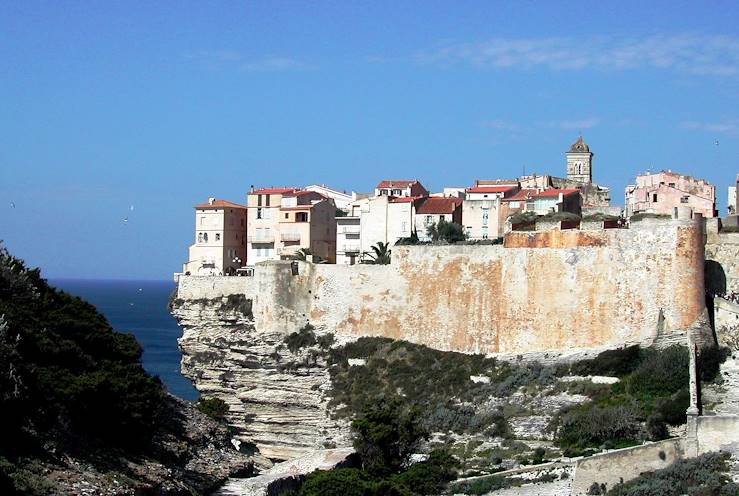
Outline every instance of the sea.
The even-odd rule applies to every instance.
[[[78,279],[51,279],[48,283],[67,292],[80,297],[92,304],[104,315],[116,331],[134,334],[143,348],[142,366],[151,374],[159,376],[164,384],[171,393],[183,399],[196,400],[199,394],[190,381],[180,373],[181,354],[176,340],[183,334],[173,316],[169,312],[167,306],[170,295],[176,287],[174,282],[168,281],[98,280]]]

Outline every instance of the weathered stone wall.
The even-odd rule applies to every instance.
[[[637,477],[644,472],[652,471],[667,467],[682,457],[682,441],[678,439],[669,439],[632,448],[627,448],[585,458],[577,462],[575,469],[571,492],[572,496],[585,495],[593,483],[604,484],[608,490],[621,481],[627,481]]]
[[[709,223],[705,250],[707,277],[707,288],[713,292],[739,293],[739,233],[719,233],[712,229],[716,224]]]
[[[703,416],[697,417],[697,444],[698,454],[702,454],[714,451],[724,451],[732,453],[736,456],[739,452],[739,416],[735,415],[716,415],[714,416]]]
[[[634,343],[647,344],[679,336],[705,313],[703,277],[704,262],[702,222],[698,221],[645,220],[630,229],[580,230],[509,233],[503,245],[394,246],[392,265],[341,265],[299,263],[298,275],[293,275],[290,262],[268,262],[257,266],[255,277],[233,278],[181,278],[179,298],[211,297],[235,290],[252,298],[256,328],[291,333],[310,321],[315,327],[348,336],[384,336],[427,345],[436,349],[488,353],[518,353],[579,348],[611,347]]]
[[[187,276],[181,275],[178,279],[178,289],[177,298],[185,300],[213,299],[234,294],[244,294],[250,299],[256,287],[250,277],[208,276]]]

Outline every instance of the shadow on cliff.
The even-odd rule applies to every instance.
[[[723,267],[719,262],[712,260],[706,260],[704,267],[704,279],[706,307],[708,311],[711,327],[715,334],[714,298],[717,295],[721,295],[725,294],[727,286],[727,281],[726,274]]]

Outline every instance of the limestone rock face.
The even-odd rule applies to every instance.
[[[236,430],[236,439],[242,443],[241,450],[247,452],[250,445],[255,445],[265,457],[280,460],[291,459],[313,450],[351,446],[348,421],[331,420],[327,410],[330,381],[324,353],[314,345],[291,350],[284,344],[288,331],[281,332],[273,326],[269,329],[256,329],[251,311],[250,300],[238,301],[223,297],[214,299],[176,300],[171,310],[184,330],[179,342],[182,353],[182,373],[191,379],[203,396],[220,398],[229,405],[228,421]]]

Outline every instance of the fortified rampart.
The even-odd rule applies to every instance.
[[[308,323],[341,336],[382,336],[414,342],[443,350],[490,353],[518,353],[577,348],[615,347],[630,343],[648,344],[678,338],[705,315],[704,282],[704,243],[703,220],[699,217],[693,220],[646,219],[632,224],[630,229],[554,230],[543,232],[514,232],[507,235],[503,245],[394,246],[391,264],[343,266],[300,262],[265,262],[257,266],[253,277],[180,277],[178,297],[184,300],[242,294],[251,299],[255,327],[264,331],[288,334]]]

